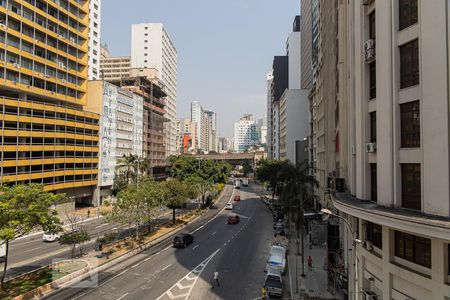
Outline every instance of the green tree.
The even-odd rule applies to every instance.
[[[281,185],[282,187],[281,200],[284,213],[289,215],[289,222],[293,221],[294,222],[297,234],[297,238],[300,238],[302,249],[301,253],[304,253],[304,211],[313,209],[315,200],[316,200],[315,189],[318,184],[314,177],[309,175],[309,170],[306,164],[301,165],[296,167],[290,163],[283,166],[281,170],[278,173],[278,178],[282,181]],[[302,274],[304,274],[304,259],[302,256]],[[301,239],[299,236],[301,233]]]
[[[194,175],[187,179],[187,183],[191,185],[201,196],[202,200],[202,205],[205,206],[205,202],[208,192],[210,192],[212,187],[213,187],[214,183],[212,180],[207,180],[197,175]]]
[[[186,204],[187,199],[189,195],[189,188],[187,184],[178,180],[174,179],[175,180],[168,180],[163,183],[164,191],[164,202],[165,206],[172,210],[173,217],[172,221],[174,225],[176,222],[176,209],[181,208]]]
[[[37,228],[41,228],[46,232],[56,233],[62,231],[62,224],[57,216],[57,212],[50,207],[60,202],[64,201],[65,196],[61,194],[54,194],[43,191],[43,185],[33,184],[27,185],[17,185],[10,187],[6,185],[0,186],[0,237],[1,243],[5,245],[5,260],[3,273],[1,279],[1,285],[3,288],[8,264],[9,245],[11,241],[28,234]]]
[[[289,170],[289,161],[283,160],[263,159],[258,162],[256,170],[256,177],[260,182],[268,184],[273,188],[272,199],[273,200],[275,195],[282,184],[283,183],[286,172],[282,172],[282,170]]]
[[[115,177],[113,185],[113,192],[115,195],[122,190],[129,184],[136,184],[137,180],[148,177],[150,176],[151,166],[149,159],[145,158],[139,156],[134,154],[130,154],[126,155],[124,154],[117,162],[115,173]]]
[[[65,233],[60,237],[59,242],[62,245],[69,245],[71,248],[71,259],[75,258],[75,254],[76,246],[80,244],[82,244],[81,245],[90,240],[90,237],[88,233],[84,230],[79,230],[81,231],[73,231]],[[82,255],[83,249],[84,248],[80,247],[80,256]]]
[[[242,164],[244,176],[246,177],[251,173],[253,172],[253,168],[249,162],[248,161],[244,161],[243,166]]]
[[[193,157],[185,156],[172,156],[169,158],[170,166],[168,169],[168,173],[170,177],[175,178],[181,181],[184,181],[193,176],[200,177],[205,180],[213,181],[215,183],[225,183],[228,179],[232,168],[230,164],[219,161],[216,161],[204,159],[197,159]]]
[[[151,223],[155,215],[155,208],[159,207],[159,206],[163,205],[164,199],[164,193],[163,182],[158,182],[153,180],[149,178],[142,179],[142,182],[138,194],[142,202],[143,218],[143,222],[147,224],[148,228],[148,232],[151,232]]]

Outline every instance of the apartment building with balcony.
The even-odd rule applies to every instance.
[[[100,60],[100,72],[101,74],[100,79],[111,82],[115,82],[120,81],[121,78],[125,78],[130,77],[131,61],[130,56],[110,56],[106,50],[103,50],[103,56]]]
[[[112,195],[111,191],[117,171],[121,169],[120,159],[129,155],[143,156],[143,97],[121,88],[108,82],[99,80],[97,81],[89,81],[88,86],[89,89],[87,109],[101,115],[99,136],[100,140],[98,185],[94,195],[95,202],[101,204]]]
[[[62,192],[78,202],[90,203],[97,180],[99,115],[83,110],[87,97],[89,16],[89,2],[68,0],[52,1],[30,0],[23,1],[4,0],[0,2],[0,75],[0,176],[2,181],[8,184],[41,183],[47,191]]]
[[[344,180],[345,184],[339,186],[331,184],[326,188],[336,213],[347,220],[349,226],[341,223],[341,254],[336,254],[342,262],[342,276],[348,278],[348,296],[352,299],[449,299],[450,291],[450,215],[449,112],[450,86],[449,19],[450,7],[446,1],[397,0],[393,1],[344,1],[337,3],[338,39],[338,72],[339,134],[339,144],[346,146],[339,151],[340,162],[334,169],[336,175],[332,180]]]

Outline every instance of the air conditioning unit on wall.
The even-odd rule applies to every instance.
[[[376,143],[366,143],[366,153],[372,153],[376,152]]]
[[[368,40],[364,42],[363,48],[364,54],[364,60],[369,63],[373,61],[375,58],[375,40],[373,39],[368,39]]]
[[[373,250],[373,243],[370,241],[364,241],[364,246],[366,250],[371,251]]]

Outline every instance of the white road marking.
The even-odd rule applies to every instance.
[[[31,252],[35,250],[37,250],[42,248],[44,247],[37,247],[35,248],[34,248],[23,251],[24,253]]]
[[[196,267],[176,283],[160,296],[155,300],[159,300],[167,297],[170,299],[188,299],[198,279],[207,265],[212,259],[221,249],[219,248]],[[186,289],[190,290],[186,293],[182,290]],[[186,283],[187,280],[190,283]],[[182,281],[185,284],[181,284]]]
[[[171,264],[168,265],[161,270],[161,271],[165,271],[167,269],[171,266],[173,265]]]
[[[134,265],[129,268],[132,269],[140,265],[142,263],[138,263]]]
[[[214,235],[218,232],[216,231],[211,234],[212,235]]]
[[[196,244],[198,245],[196,245],[191,249],[194,250],[200,245]]]
[[[120,300],[127,296],[129,293],[126,293],[119,298],[116,300]]]

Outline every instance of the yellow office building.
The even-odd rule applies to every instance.
[[[63,192],[80,202],[89,202],[92,197],[93,188],[97,183],[98,143],[99,115],[82,110],[87,98],[89,11],[89,0],[0,0],[0,177],[2,181],[14,184],[31,182],[44,184],[46,190]]]

